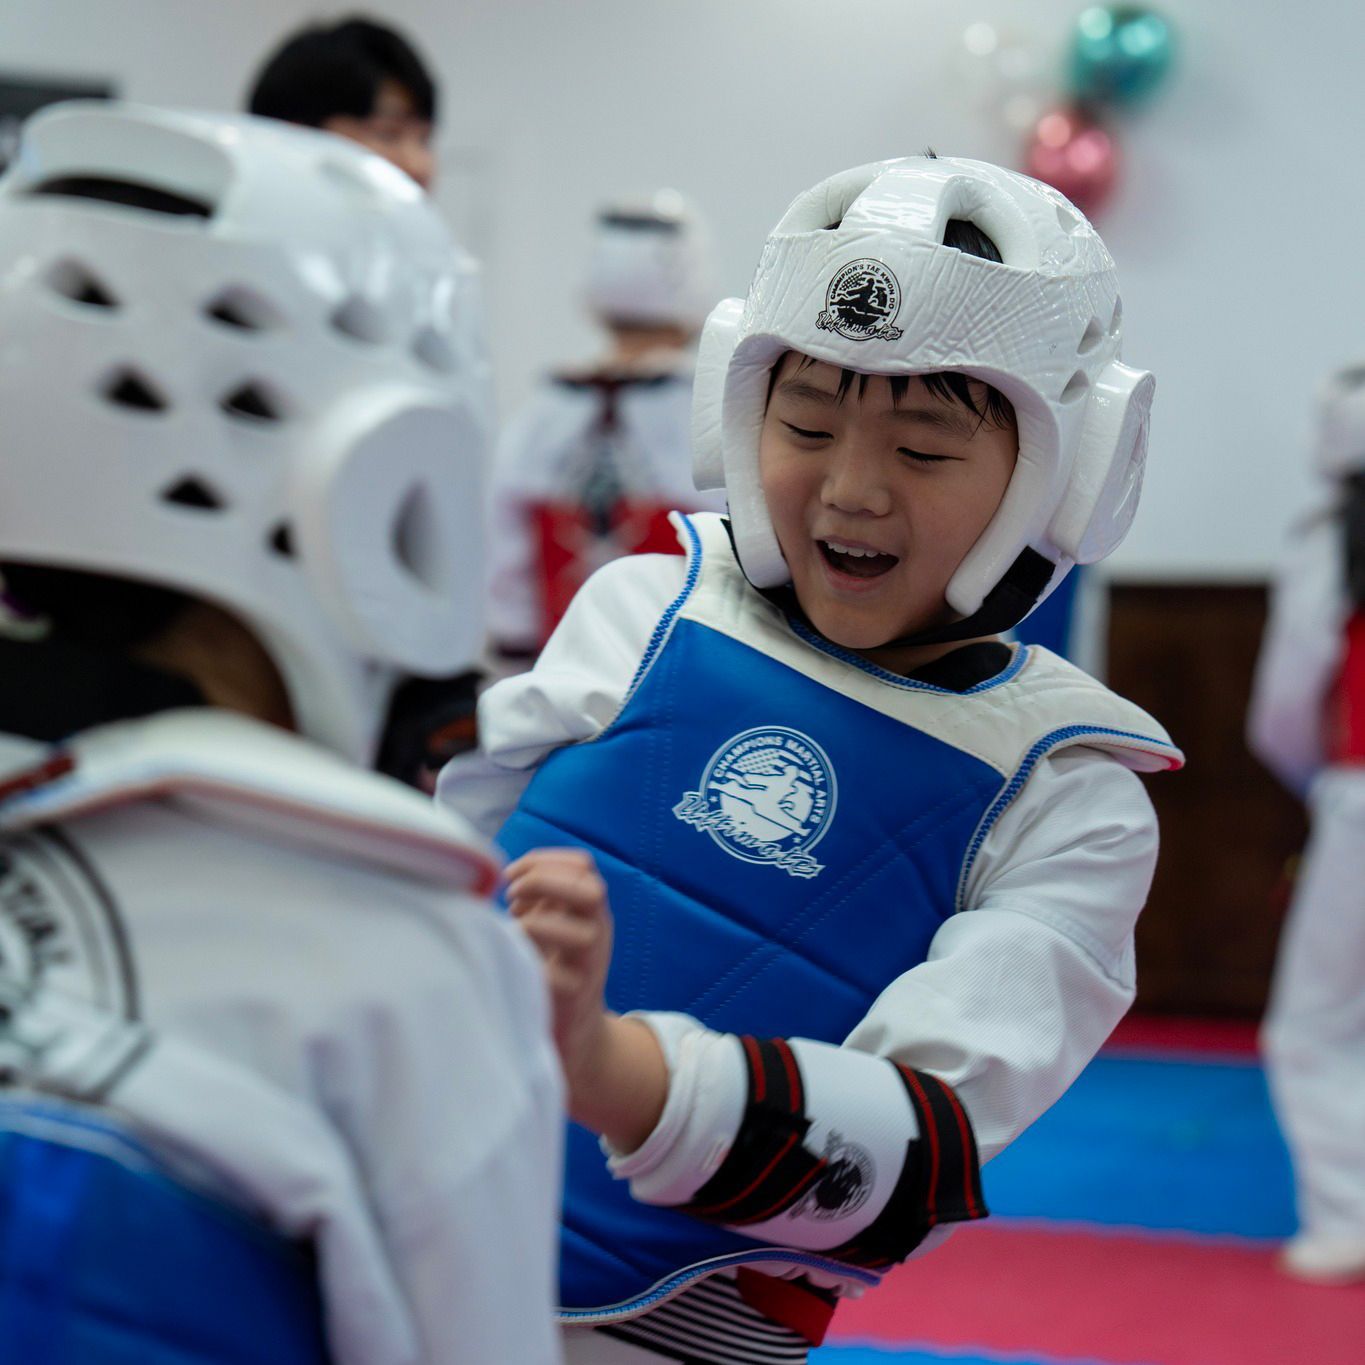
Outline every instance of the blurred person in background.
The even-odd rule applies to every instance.
[[[669,511],[721,510],[722,502],[697,492],[692,476],[690,423],[695,339],[714,297],[707,232],[696,214],[676,191],[661,191],[647,200],[613,203],[597,216],[587,274],[586,303],[610,337],[606,354],[590,366],[559,372],[545,381],[502,436],[493,472],[490,627],[493,645],[504,666],[530,663],[556,625],[574,594],[594,569],[625,554],[677,551],[677,539],[667,520]]]
[[[9,602],[0,658],[0,1087],[96,1107],[154,1150],[190,1157],[243,1197],[273,1230],[313,1254],[334,1365],[551,1362],[559,1356],[550,1321],[562,1118],[544,987],[528,944],[487,902],[498,873],[494,853],[466,822],[367,767],[407,729],[405,676],[440,683],[482,647],[481,478],[486,388],[474,270],[413,181],[358,146],[265,120],[71,104],[35,118],[0,193],[1,419],[6,430],[0,556]],[[127,1282],[139,1269],[137,1244],[101,1268],[81,1259],[109,1224],[93,1193],[27,1185],[0,1198],[1,1241],[32,1252],[31,1272],[61,1280],[36,1307],[53,1341],[108,1337],[103,1317],[75,1323],[85,1272]],[[126,1323],[150,1359],[200,1360],[167,1324],[175,1292],[147,1274]],[[55,1263],[41,1249],[60,1224],[72,1253]],[[38,1200],[36,1241],[13,1221]]]
[[[357,16],[329,26],[311,26],[287,38],[265,64],[253,82],[247,103],[251,113],[328,131],[353,140],[398,166],[425,188],[430,190],[436,168],[431,144],[438,115],[438,89],[432,75],[412,45],[393,28]]]
[[[1337,372],[1325,385],[1320,399],[1319,471],[1331,484],[1325,506],[1296,525],[1273,589],[1269,619],[1256,670],[1249,720],[1249,743],[1259,758],[1310,809],[1311,835],[1283,933],[1263,1037],[1273,1098],[1293,1156],[1300,1229],[1284,1248],[1280,1265],[1298,1278],[1327,1283],[1365,1281],[1365,370],[1365,363]]]

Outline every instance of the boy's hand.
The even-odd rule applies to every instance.
[[[599,1049],[606,1015],[603,993],[611,953],[612,925],[605,885],[588,853],[578,849],[537,849],[512,862],[505,872],[508,906],[544,959],[552,1003],[555,1039],[570,1086]]]
[[[603,995],[612,946],[612,924],[605,885],[587,851],[561,848],[532,850],[509,865],[505,873],[508,906],[544,959],[551,997],[554,1034],[566,1078],[570,1116],[601,1134],[622,1151],[637,1148],[657,1122],[667,1091],[667,1071],[659,1045],[647,1025],[609,1013]]]

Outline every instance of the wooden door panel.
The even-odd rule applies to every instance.
[[[1302,809],[1253,758],[1245,747],[1244,730],[1251,678],[1266,611],[1265,584],[1111,584],[1107,646],[1109,685],[1159,718],[1188,757],[1184,772],[1153,776],[1147,784],[1161,824],[1161,856],[1149,903],[1137,927],[1139,1008],[1160,1012],[1257,1017],[1265,1002],[1287,890],[1285,868],[1302,846],[1307,832]]]

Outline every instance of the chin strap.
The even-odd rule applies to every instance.
[[[977,611],[968,617],[889,641],[878,648],[944,643],[997,634],[1018,625],[1035,606],[1054,574],[1056,566],[1035,550],[1025,547],[1001,579],[988,593]],[[754,588],[786,615],[797,620],[814,633],[819,634],[802,608],[791,584],[777,588]],[[727,517],[723,521],[737,564],[744,571],[735,543],[731,520]]]
[[[933,644],[956,641],[997,634],[1018,625],[1035,606],[1054,574],[1056,566],[1035,550],[1025,547],[1001,579],[988,593],[977,611],[968,617],[888,642],[890,646]]]

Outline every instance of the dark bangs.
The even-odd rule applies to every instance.
[[[998,390],[984,381],[972,379],[954,371],[935,371],[918,376],[930,394],[941,401],[955,403],[967,409],[983,424],[997,429],[1006,427],[1015,422],[1015,411],[1012,402]],[[841,367],[836,399],[841,403],[856,383],[859,401],[864,396],[868,380],[883,376],[890,382],[893,404],[899,406],[908,392],[910,376],[902,375],[877,376]],[[774,365],[770,374],[766,407],[783,361],[784,355]],[[797,373],[818,361],[814,358],[799,352],[800,356]]]

